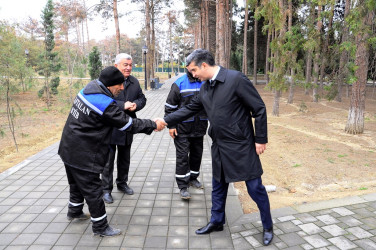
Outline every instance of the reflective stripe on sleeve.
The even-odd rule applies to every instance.
[[[195,172],[197,171],[190,171],[190,173],[195,174],[199,174],[199,171]]]
[[[123,127],[118,130],[123,131],[125,130],[131,125],[133,120],[132,119],[130,116],[129,122]]]
[[[193,89],[185,89],[180,91],[180,93],[189,92],[201,91],[200,90],[200,88],[197,88]]]
[[[165,106],[172,108],[178,108],[178,105],[173,105],[166,103],[165,102]]]
[[[103,112],[95,106],[92,104],[79,92],[78,95],[79,98],[88,106],[95,111],[101,115],[103,114]]]

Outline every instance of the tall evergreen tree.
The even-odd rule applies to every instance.
[[[50,93],[57,94],[57,88],[59,84],[59,78],[52,79],[52,85],[49,84],[49,79],[54,72],[58,72],[61,67],[58,56],[57,52],[53,51],[55,46],[54,33],[54,8],[52,0],[48,0],[46,5],[42,12],[41,16],[42,20],[44,39],[44,50],[41,56],[40,55],[39,73],[45,77],[44,87],[39,91],[39,96],[42,96],[45,92],[46,96],[46,101],[48,108],[51,104],[51,98]]]
[[[91,79],[92,80],[93,80],[99,77],[99,75],[102,69],[102,65],[100,57],[100,53],[97,47],[98,46],[94,46],[92,50],[89,55],[89,72]]]

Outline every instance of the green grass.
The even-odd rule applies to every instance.
[[[329,163],[334,163],[334,160],[331,158],[329,158],[327,159]]]
[[[296,164],[292,166],[294,168],[301,167],[301,164]]]
[[[348,156],[346,155],[348,154],[342,154],[344,155],[339,154],[338,157],[341,158]]]
[[[359,190],[367,190],[369,188],[364,187],[360,187]]]

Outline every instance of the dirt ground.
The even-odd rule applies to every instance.
[[[264,170],[263,181],[264,185],[276,185],[276,191],[269,193],[272,209],[286,206],[367,193],[376,192],[376,97],[371,99],[372,89],[367,90],[365,121],[365,133],[360,135],[350,135],[345,133],[344,129],[347,119],[349,104],[349,98],[344,97],[341,103],[322,99],[317,103],[313,103],[311,96],[304,95],[303,89],[296,89],[295,93],[294,104],[286,104],[287,93],[284,93],[280,101],[280,117],[271,116],[273,101],[273,93],[264,89],[264,85],[256,85],[267,106],[268,116],[269,141],[266,152],[261,156]],[[15,108],[15,125],[17,133],[18,151],[16,151],[8,125],[6,117],[4,100],[0,100],[0,172],[4,171],[59,140],[70,106],[64,97],[56,97],[53,105],[47,113],[45,103],[36,96],[35,91],[14,95],[13,100],[18,104]],[[243,183],[235,183],[245,213],[257,212],[257,207],[249,197]]]

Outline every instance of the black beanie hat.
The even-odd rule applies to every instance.
[[[99,81],[103,83],[106,87],[108,87],[120,84],[124,82],[125,80],[124,75],[114,66],[109,66],[102,70],[99,77]]]

